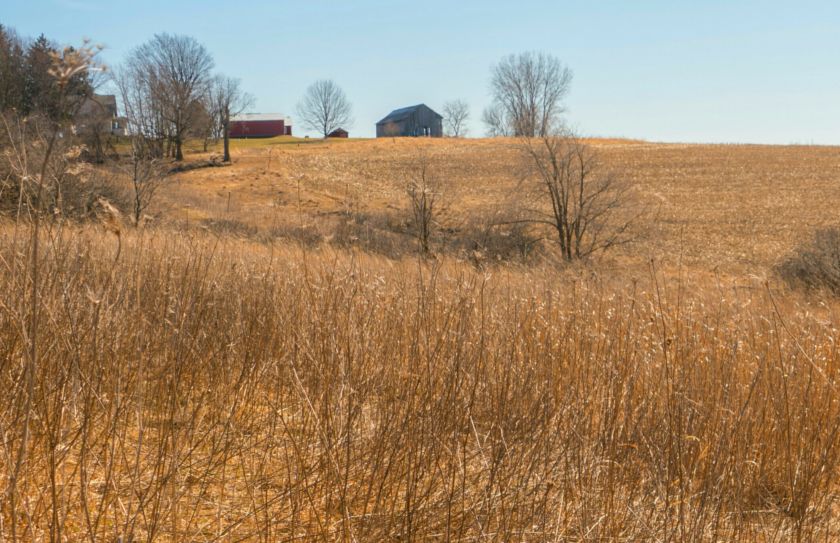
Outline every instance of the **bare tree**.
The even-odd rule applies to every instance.
[[[254,103],[253,97],[242,90],[240,80],[217,74],[213,81],[210,94],[210,102],[214,112],[214,116],[217,120],[224,140],[224,152],[223,161],[228,163],[231,159],[229,145],[229,129],[230,119],[244,111]]]
[[[491,137],[505,137],[511,135],[510,124],[507,120],[502,106],[497,104],[486,107],[482,115],[482,120],[486,127],[487,135]]]
[[[419,242],[421,253],[425,255],[430,253],[430,243],[436,225],[439,212],[438,198],[439,194],[437,182],[431,170],[429,159],[426,155],[420,155],[409,171],[409,179],[406,189],[406,193],[408,197],[414,235]]]
[[[92,161],[100,164],[104,162],[108,152],[114,150],[111,139],[111,132],[112,112],[94,96],[83,102],[76,116],[74,130],[83,142]]]
[[[443,110],[444,121],[447,134],[453,137],[460,137],[466,134],[467,130],[466,123],[469,117],[469,106],[466,101],[458,99],[453,101],[448,102],[444,105]]]
[[[297,108],[298,114],[304,126],[320,133],[326,138],[333,130],[343,127],[348,128],[352,123],[352,107],[341,88],[333,80],[319,80],[308,87],[304,98]]]
[[[203,152],[208,152],[209,148],[209,143],[212,138],[214,131],[216,122],[210,102],[210,91],[198,100],[192,102],[189,109],[189,115],[193,122],[185,136],[201,140],[202,144]]]
[[[112,77],[120,96],[120,100],[127,120],[127,129],[130,136],[143,138],[146,143],[146,149],[157,157],[163,157],[163,142],[168,135],[167,127],[156,99],[156,90],[149,79],[142,59],[132,57],[114,71]]]
[[[629,187],[615,176],[603,170],[594,151],[574,135],[564,134],[523,140],[523,147],[529,163],[528,179],[535,181],[537,205],[522,222],[527,222],[546,225],[550,228],[564,258],[569,261],[584,258],[595,253],[633,240],[628,229],[639,214],[628,211],[630,200]]]
[[[132,221],[135,226],[140,226],[145,211],[152,202],[157,191],[166,176],[166,170],[160,162],[160,159],[155,158],[148,148],[145,139],[135,134],[132,138],[132,148],[128,163],[123,169],[128,175],[131,182],[132,192]]]
[[[183,160],[182,145],[186,134],[196,121],[196,110],[194,103],[200,101],[209,90],[211,74],[214,64],[212,57],[205,47],[191,37],[165,34],[155,35],[153,39],[133,51],[126,64],[132,68],[128,73],[138,79],[137,83],[144,87],[143,92],[153,109],[170,127],[169,137],[174,145],[174,159]]]
[[[559,127],[559,118],[563,111],[562,101],[568,92],[572,79],[572,72],[555,57],[544,53],[525,52],[518,55],[511,55],[503,59],[492,69],[491,88],[493,101],[491,121],[504,121],[507,125],[507,130],[517,136],[532,137],[546,137]],[[491,126],[491,131],[498,131],[497,127]]]

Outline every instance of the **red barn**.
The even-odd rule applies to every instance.
[[[292,126],[291,119],[280,114],[243,114],[235,116],[231,119],[229,132],[230,138],[267,138],[286,135],[287,136],[292,136]]]

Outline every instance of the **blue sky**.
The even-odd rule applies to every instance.
[[[354,106],[353,136],[372,136],[375,122],[394,108],[423,102],[438,110],[448,99],[463,98],[471,105],[470,135],[484,134],[479,115],[488,102],[489,68],[503,55],[528,50],[546,51],[558,57],[574,71],[575,79],[567,102],[569,123],[586,135],[641,138],[654,141],[840,144],[840,1],[715,0],[603,0],[599,1],[393,0],[224,0],[0,0],[0,22],[32,38],[42,32],[61,43],[76,43],[86,36],[106,45],[105,62],[116,65],[128,51],[158,32],[188,34],[203,42],[215,57],[218,71],[241,78],[246,89],[256,97],[255,111],[292,114],[307,85],[318,78],[332,78],[343,87]]]

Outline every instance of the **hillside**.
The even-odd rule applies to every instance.
[[[312,238],[313,230],[328,240],[334,237],[337,222],[343,215],[354,214],[384,236],[392,235],[406,219],[405,184],[420,155],[426,155],[439,183],[440,199],[447,209],[440,222],[454,239],[488,223],[518,197],[524,165],[516,140],[420,140],[398,139],[335,141],[327,142],[281,138],[233,142],[234,166],[183,173],[160,194],[165,217],[183,221],[222,220],[230,228],[252,234],[272,232],[281,236]],[[837,223],[840,200],[840,149],[830,147],[662,144],[616,140],[592,140],[606,169],[633,184],[637,205],[644,206],[645,217],[636,223],[637,242],[609,255],[611,260],[644,268],[651,257],[667,266],[681,264],[700,270],[764,277],[781,258],[820,227]]]

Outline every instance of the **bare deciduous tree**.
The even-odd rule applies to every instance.
[[[144,138],[147,144],[147,149],[158,157],[163,157],[163,143],[168,133],[167,127],[156,101],[155,90],[149,80],[140,59],[132,57],[113,72],[113,81],[119,93],[122,105],[127,121],[127,129],[130,135]]]
[[[409,201],[413,232],[419,243],[422,254],[426,255],[430,253],[431,240],[435,227],[439,211],[438,198],[439,194],[437,182],[431,170],[429,160],[426,155],[421,155],[411,167],[406,192]]]
[[[182,144],[185,136],[196,120],[196,110],[193,103],[201,101],[208,91],[214,62],[212,57],[205,47],[191,37],[166,34],[155,35],[153,39],[133,51],[127,62],[131,69],[128,74],[138,79],[137,83],[145,88],[143,93],[150,101],[150,105],[170,127],[170,137],[174,147],[174,159],[183,160]]]
[[[495,124],[499,122],[505,123],[506,130],[517,136],[532,137],[546,137],[559,127],[559,116],[563,113],[562,101],[568,92],[572,79],[572,72],[555,57],[544,53],[527,52],[506,57],[492,69],[491,88],[493,103],[489,120],[485,114],[485,121],[490,120],[489,126],[494,133],[500,129]]]
[[[533,139],[527,138],[522,142],[529,166],[528,178],[535,181],[537,208],[529,212],[530,216],[522,221],[546,225],[551,229],[563,256],[568,261],[584,258],[597,252],[631,241],[629,228],[638,215],[625,210],[630,201],[629,186],[612,174],[602,170],[596,153],[574,135],[562,134]]]
[[[231,159],[229,145],[229,124],[232,117],[241,113],[253,104],[253,97],[242,90],[240,80],[218,74],[213,81],[210,94],[210,102],[221,131],[224,142],[224,152],[223,161],[228,163]]]
[[[486,127],[486,132],[489,137],[504,137],[511,136],[510,125],[506,118],[503,108],[498,103],[485,108],[482,115],[482,120]]]
[[[132,193],[131,201],[132,205],[132,221],[135,226],[140,226],[145,211],[153,201],[155,194],[166,176],[166,171],[159,159],[154,158],[153,154],[149,152],[144,139],[139,136],[133,136],[131,154],[127,166],[123,168],[131,181]]]
[[[453,101],[448,102],[444,105],[443,110],[444,121],[447,134],[453,137],[460,137],[466,134],[467,130],[466,123],[469,117],[469,106],[466,101],[458,99]]]
[[[189,109],[189,115],[192,120],[192,123],[186,135],[189,138],[194,138],[202,142],[203,152],[208,152],[209,148],[209,143],[213,135],[216,123],[210,104],[210,91],[208,93],[192,103]]]
[[[326,138],[332,131],[338,128],[348,128],[352,123],[352,107],[342,89],[333,80],[319,80],[308,87],[304,98],[297,108],[298,114],[304,126],[320,133]]]

